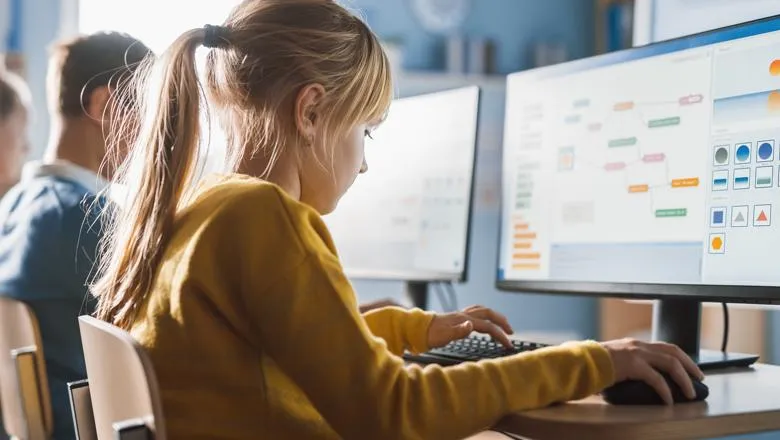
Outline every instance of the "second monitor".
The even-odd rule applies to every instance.
[[[426,307],[427,282],[442,281],[462,281],[466,278],[467,252],[473,185],[479,94],[477,86],[394,100],[385,121],[366,139],[365,154],[369,171],[359,176],[353,186],[342,199],[334,213],[325,217],[348,277],[359,279],[398,280],[407,281],[408,292],[416,306]]]

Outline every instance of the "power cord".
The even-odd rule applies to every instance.
[[[452,282],[442,282],[434,284],[437,296],[442,307],[445,312],[457,312],[459,309],[456,292]]]
[[[458,311],[460,308],[458,304],[455,288],[452,282],[449,282],[445,283],[445,288],[446,286],[449,296],[449,301],[453,311]]]
[[[446,312],[450,312],[454,311],[452,305],[446,296],[441,284],[439,283],[434,283],[436,293],[443,310]]]
[[[721,352],[726,352],[727,348],[729,333],[729,314],[728,307],[727,303],[723,302],[722,305],[724,326],[723,330],[723,334],[721,348]]]

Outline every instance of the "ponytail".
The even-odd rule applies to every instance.
[[[195,63],[195,52],[204,42],[206,30],[196,28],[181,35],[161,57],[139,70],[134,86],[142,97],[135,108],[127,110],[133,113],[116,118],[124,125],[124,131],[137,131],[135,135],[129,134],[133,140],[127,162],[117,167],[117,182],[125,186],[128,195],[122,208],[115,208],[107,217],[107,230],[101,248],[101,268],[93,289],[98,298],[97,317],[125,329],[129,328],[138,316],[147,294],[151,289],[155,272],[170,239],[176,211],[190,185],[197,160],[200,140],[200,108],[201,90]]]
[[[122,208],[110,214],[101,254],[101,270],[93,290],[99,298],[97,317],[126,329],[138,320],[170,239],[176,212],[187,203],[199,171],[195,167],[200,157],[200,101],[214,105],[227,144],[224,171],[236,172],[241,161],[258,153],[267,163],[265,171],[256,177],[266,177],[282,155],[302,142],[293,115],[297,93],[307,84],[320,84],[326,92],[322,105],[323,147],[334,151],[336,140],[357,124],[381,119],[391,102],[393,93],[389,64],[378,40],[360,20],[333,0],[245,0],[235,7],[223,25],[188,31],[177,40],[160,60],[142,68],[135,95],[144,97],[137,104],[126,98],[112,120],[121,121],[120,129],[111,128],[111,136],[134,145],[127,161],[116,173],[128,196]],[[200,44],[212,49],[206,60],[204,97],[195,68],[195,53]],[[129,115],[123,108],[133,109]]]

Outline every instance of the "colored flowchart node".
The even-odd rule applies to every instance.
[[[733,206],[731,210],[731,227],[740,228],[748,227],[749,210],[749,206],[745,205],[741,205],[739,206]]]
[[[520,219],[515,222],[513,226],[514,232],[513,241],[512,268],[515,270],[521,270],[538,271],[541,267],[541,253],[533,250],[536,241],[538,237],[536,232],[532,231],[529,223]]]
[[[754,210],[753,225],[757,227],[771,226],[771,205],[765,204],[767,205],[755,205]]]
[[[702,94],[692,94],[679,98],[678,102],[680,106],[686,106],[691,105],[698,104],[702,102],[704,98]]]
[[[674,117],[670,117],[658,119],[655,119],[648,121],[648,128],[659,128],[673,126],[681,124],[681,118],[676,116]]]
[[[735,147],[735,161],[734,159],[735,164],[746,164],[751,162],[751,156],[752,142],[745,143],[739,144]]]
[[[628,165],[624,162],[611,162],[613,163],[608,163],[604,165],[604,170],[607,171],[617,171],[624,170],[627,166]]]
[[[751,168],[739,168],[734,170],[733,181],[733,190],[744,190],[750,188],[750,176]]]
[[[637,137],[628,137],[624,138],[613,139],[608,141],[608,147],[612,148],[633,146],[637,145],[638,140]]]
[[[755,183],[755,188],[771,188],[773,185],[774,168],[770,166],[756,168]]]
[[[667,156],[663,153],[655,153],[651,154],[647,154],[642,157],[642,162],[647,163],[654,163],[661,162],[665,161],[666,157]]]
[[[629,193],[645,193],[649,191],[649,185],[645,184],[640,184],[642,185],[633,185],[629,186]]]
[[[655,217],[660,218],[683,217],[687,216],[688,212],[687,208],[674,208],[672,209],[659,209],[655,210]]]
[[[726,237],[725,233],[716,233],[710,234],[709,241],[709,253],[714,254],[725,254],[726,248]]]
[[[714,166],[725,166],[729,165],[730,157],[730,145],[716,145],[714,148],[713,158],[713,162]]]
[[[697,177],[692,177],[688,178],[672,179],[672,188],[679,188],[698,187],[701,180]]]
[[[729,170],[720,170],[718,171],[713,171],[712,180],[712,191],[725,191],[728,189],[729,177]]]
[[[727,208],[725,207],[715,207],[711,209],[710,226],[714,228],[723,228],[726,226],[726,222]]]
[[[775,152],[775,145],[774,140],[763,140],[757,142],[756,157],[756,162],[770,162],[774,160]]]

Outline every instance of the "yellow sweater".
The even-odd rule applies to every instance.
[[[251,178],[230,175],[204,184],[194,202],[181,211],[145,308],[131,332],[150,353],[160,384],[168,435],[174,439],[458,439],[491,426],[506,413],[588,396],[613,382],[610,356],[599,344],[587,342],[449,368],[406,366],[398,355],[405,350],[427,351],[427,329],[434,315],[417,310],[383,309],[360,316],[352,287],[343,272],[328,231],[316,211],[288,197],[279,187]]]

